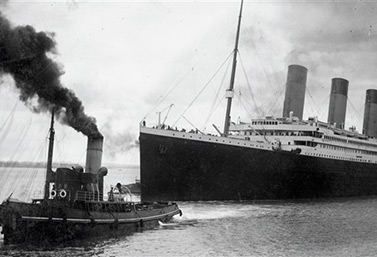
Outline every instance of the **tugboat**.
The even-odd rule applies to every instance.
[[[103,136],[88,137],[88,144],[85,173],[81,166],[69,168],[58,168],[53,172],[52,167],[52,161],[54,138],[54,111],[52,111],[46,177],[43,199],[34,199],[30,202],[22,202],[8,198],[0,206],[0,217],[4,239],[4,245],[12,244],[45,243],[58,243],[95,236],[111,235],[118,235],[127,231],[131,231],[137,227],[149,227],[158,225],[158,221],[167,222],[175,215],[182,214],[176,203],[167,202],[147,203],[126,202],[122,199],[111,197],[111,191],[107,200],[103,200],[103,179],[107,174],[107,168],[101,167],[102,155]]]

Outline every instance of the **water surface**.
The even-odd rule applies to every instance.
[[[1,246],[0,255],[17,256],[102,256],[106,257],[115,256],[377,256],[377,197],[372,198],[355,198],[308,201],[246,202],[178,202],[184,216],[175,218],[170,226],[159,226],[150,230],[138,230],[117,238],[100,238],[71,243],[64,246],[47,246],[43,249],[30,246]],[[113,171],[114,175],[107,178],[107,186],[118,181],[133,182],[136,172],[128,170],[128,176],[120,175],[127,171],[120,169]],[[34,179],[24,174],[26,180],[38,181],[38,176],[44,178],[37,172]],[[14,196],[22,196],[23,190],[14,190]],[[27,187],[28,183],[18,183]]]

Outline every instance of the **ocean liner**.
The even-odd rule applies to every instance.
[[[166,200],[194,201],[201,200],[242,200],[265,199],[293,199],[377,195],[377,119],[377,90],[371,89],[367,90],[366,95],[363,128],[363,133],[358,133],[355,128],[344,129],[349,81],[343,78],[332,78],[330,101],[327,122],[323,122],[314,117],[302,120],[307,76],[308,69],[300,65],[289,65],[283,111],[281,118],[271,116],[246,122],[231,122],[230,114],[235,75],[242,7],[241,2],[230,87],[225,94],[228,102],[225,118],[224,131],[217,136],[190,131],[178,130],[162,124],[152,127],[146,127],[144,120],[140,125],[140,143],[141,199],[157,201]]]
[[[88,136],[88,141],[85,172],[82,166],[68,168],[62,167],[52,171],[52,162],[54,135],[54,111],[52,114],[46,176],[43,199],[34,199],[30,202],[23,202],[9,198],[0,205],[0,223],[4,237],[4,244],[30,244],[63,243],[73,240],[96,236],[117,236],[134,231],[135,228],[150,227],[169,220],[174,216],[182,213],[176,204],[171,202],[128,202],[124,200],[120,183],[119,182],[118,191],[111,189],[106,200],[103,194],[103,187],[104,177],[108,173],[107,168],[101,167],[103,139],[102,135]]]

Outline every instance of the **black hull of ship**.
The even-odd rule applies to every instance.
[[[2,229],[2,234],[4,234],[4,245],[13,244],[28,244],[39,245],[68,243],[73,240],[79,240],[96,237],[107,238],[128,235],[139,230],[153,227],[157,225],[159,220],[165,222],[170,220],[173,216],[181,213],[177,205],[173,203],[146,203],[142,204],[110,203],[103,202],[84,204],[77,204],[73,207],[69,207],[65,204],[47,203],[34,203],[12,202],[5,202],[0,206],[3,218]]]
[[[377,165],[363,162],[355,162],[301,155],[297,152],[275,151],[238,146],[184,139],[140,132],[140,144],[142,201],[160,201],[164,200],[179,201],[220,200],[288,199],[301,199],[377,195]]]

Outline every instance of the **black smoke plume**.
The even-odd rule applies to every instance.
[[[70,126],[87,136],[94,137],[102,137],[97,128],[95,119],[86,115],[82,103],[72,90],[65,88],[60,81],[60,76],[64,73],[59,65],[47,56],[56,53],[56,45],[52,34],[48,34],[44,32],[36,32],[34,28],[30,26],[12,26],[8,20],[0,13],[0,75],[6,73],[10,74],[13,78],[16,86],[20,91],[20,99],[34,112],[43,112],[50,111],[54,108],[57,119],[61,122]]]

